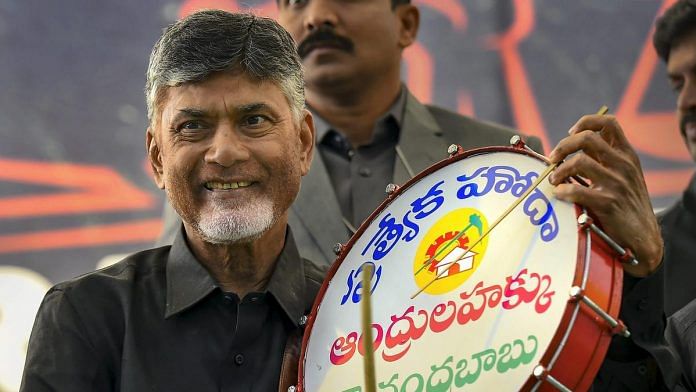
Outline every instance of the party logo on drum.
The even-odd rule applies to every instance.
[[[418,247],[413,266],[415,283],[428,294],[444,294],[457,288],[469,278],[481,263],[484,257],[488,243],[488,237],[480,238],[488,229],[487,220],[481,212],[473,208],[462,208],[450,212],[435,223],[425,235]]]

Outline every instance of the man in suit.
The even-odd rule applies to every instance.
[[[307,104],[314,117],[317,130],[317,153],[309,174],[303,179],[301,191],[290,212],[289,221],[301,254],[311,260],[331,263],[335,257],[333,248],[336,243],[344,243],[356,229],[385,198],[385,188],[388,183],[402,184],[419,172],[445,157],[448,146],[454,143],[467,149],[497,145],[507,145],[515,132],[502,126],[473,119],[439,107],[421,104],[401,81],[401,52],[415,41],[419,25],[419,9],[407,0],[391,0],[344,2],[332,0],[279,0],[279,21],[295,39],[305,72]],[[158,244],[169,244],[181,225],[171,206],[165,206],[164,229]],[[538,152],[542,147],[537,139],[529,139],[528,144]]]

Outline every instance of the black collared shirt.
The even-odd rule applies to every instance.
[[[286,242],[266,291],[249,294],[241,300],[234,294],[222,292],[207,271],[196,261],[180,231],[173,245],[135,254],[112,266],[58,285],[48,292],[39,310],[31,336],[21,391],[277,391],[282,357],[288,334],[298,327],[298,321],[309,309],[324,272],[300,257],[289,230]]]
[[[353,147],[340,129],[336,129],[316,113],[314,115],[318,149],[330,178],[343,215],[353,225],[357,227],[373,212],[386,197],[385,191],[386,185],[392,180],[400,129],[403,119],[407,90],[402,87],[401,93],[386,113],[375,123],[370,143],[362,146]]]
[[[665,265],[665,311],[668,316],[673,314],[696,298],[696,286],[693,281],[696,274],[696,175],[694,175],[682,198],[666,211],[660,214],[659,217],[665,249],[664,261]]]

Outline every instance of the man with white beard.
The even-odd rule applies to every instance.
[[[274,21],[249,15],[206,10],[169,26],[153,49],[147,74],[146,95],[150,125],[145,139],[156,182],[184,221],[173,245],[137,253],[110,267],[54,286],[44,298],[32,333],[21,391],[147,391],[277,390],[287,337],[300,329],[300,318],[308,312],[323,276],[323,270],[300,257],[287,222],[287,213],[311,164],[314,139],[312,116],[304,107],[304,90],[301,66],[291,36]]]

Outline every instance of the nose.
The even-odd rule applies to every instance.
[[[338,22],[338,16],[333,3],[332,5],[333,0],[310,0],[306,6],[304,18],[304,26],[307,31],[313,31],[322,26],[326,27],[335,28]]]
[[[686,79],[678,96],[677,105],[678,109],[683,112],[696,110],[696,76]]]
[[[235,164],[249,159],[250,153],[242,137],[237,133],[233,127],[229,126],[221,126],[217,128],[205,155],[205,162],[209,164],[216,164],[225,167],[230,167]]]

